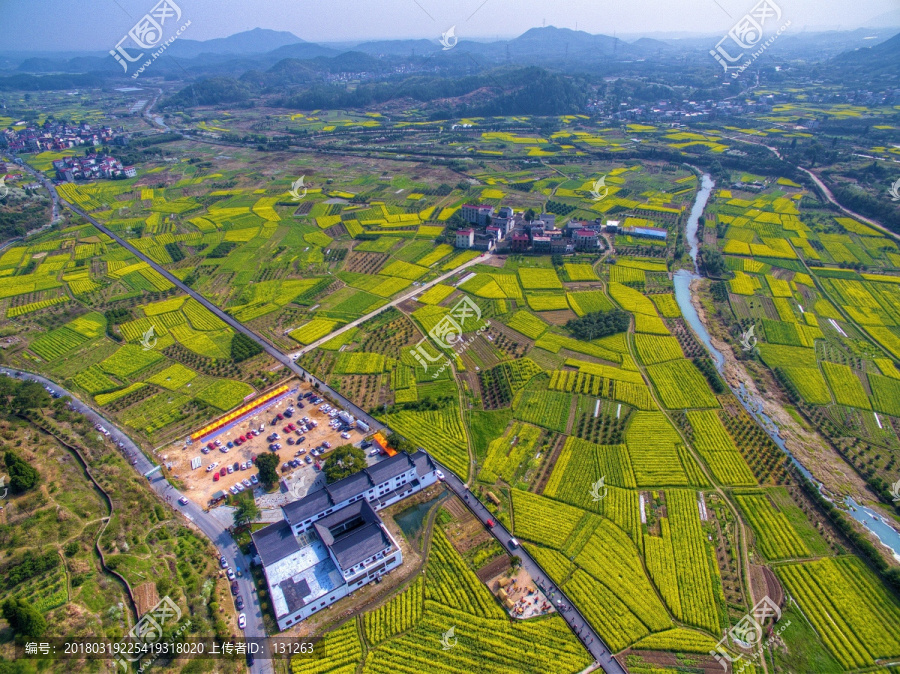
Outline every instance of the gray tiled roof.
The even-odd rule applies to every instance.
[[[264,565],[270,565],[296,552],[300,549],[296,539],[292,532],[291,526],[285,520],[268,526],[251,534],[261,560]]]
[[[331,496],[334,503],[339,503],[365,492],[373,486],[374,486],[366,470],[362,470],[327,486],[326,489]]]
[[[356,529],[336,539],[330,547],[343,571],[387,548],[391,548],[392,544],[378,523],[372,523]]]
[[[319,489],[298,500],[283,506],[282,510],[287,521],[295,524],[314,516],[334,505],[329,493],[326,489]]]
[[[385,482],[398,475],[405,473],[411,466],[411,462],[409,456],[404,452],[400,452],[394,456],[379,462],[365,469],[376,485]]]
[[[420,477],[436,469],[436,467],[430,456],[423,451],[419,450],[410,457],[416,467],[416,474]]]

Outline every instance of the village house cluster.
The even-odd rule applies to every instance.
[[[619,220],[608,220],[604,223],[601,218],[590,221],[571,220],[561,228],[557,228],[554,214],[544,212],[531,221],[526,221],[523,213],[515,213],[511,207],[502,207],[496,211],[491,205],[466,205],[460,208],[461,217],[470,225],[455,231],[455,247],[460,248],[487,251],[546,254],[568,254],[599,251],[605,247],[602,233],[616,234],[621,233],[636,237],[666,241],[668,233],[666,229],[649,226],[621,228]]]
[[[86,123],[75,125],[47,120],[43,125],[26,127],[18,130],[8,129],[0,132],[0,145],[15,153],[35,153],[47,151],[60,151],[85,146],[99,146],[103,144],[116,144],[123,145],[127,143],[127,138],[124,134],[124,129],[120,127],[115,131],[109,126],[93,127]],[[21,122],[13,126],[23,126],[26,122]]]
[[[133,166],[125,166],[114,157],[107,155],[90,154],[85,156],[79,156],[65,157],[52,163],[58,178],[62,181],[73,182],[77,180],[89,180],[101,178],[112,179],[137,177],[137,169]]]

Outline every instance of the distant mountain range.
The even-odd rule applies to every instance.
[[[238,77],[245,73],[253,79],[272,69],[286,70],[283,60],[296,72],[287,81],[305,81],[321,73],[403,71],[403,65],[431,69],[436,73],[463,75],[503,65],[537,65],[562,71],[594,74],[627,68],[627,64],[647,62],[683,66],[689,64],[712,70],[718,68],[708,54],[716,38],[660,39],[643,37],[630,42],[615,37],[550,26],[530,29],[514,39],[487,42],[467,40],[463,34],[452,49],[447,49],[436,39],[376,40],[354,44],[332,45],[307,42],[288,32],[258,28],[226,37],[202,41],[179,39],[170,45],[165,56],[153,65],[153,75],[171,77]],[[838,66],[856,67],[870,59],[878,70],[897,57],[893,32],[885,28],[862,28],[851,31],[816,33],[790,30],[779,38],[765,59],[775,57],[831,62]],[[18,74],[91,74],[95,76],[129,76],[111,56],[103,52],[72,54],[0,54],[0,76]]]

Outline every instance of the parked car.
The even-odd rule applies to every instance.
[[[239,615],[238,622],[238,627],[241,629],[245,629],[246,625],[246,616],[243,612]]]
[[[258,484],[259,480],[256,474],[252,474],[250,478],[251,484],[255,485]]]
[[[308,455],[304,459],[307,464],[311,464],[312,462],[312,457]]]
[[[289,445],[293,445],[295,444],[295,440],[292,438],[288,438],[287,440],[287,444]]]
[[[439,481],[444,481],[445,477],[442,471],[436,469],[435,473],[436,477]]]
[[[240,470],[241,469],[241,465],[239,462],[235,462],[233,465],[233,469],[236,471]]]
[[[219,481],[220,477],[219,473],[217,471],[213,476],[213,481],[215,482]]]
[[[276,417],[278,421],[282,421],[284,420],[284,416],[280,413],[279,412],[276,416]]]
[[[241,596],[239,594],[236,598],[235,603],[237,610],[242,610],[244,607],[244,602]]]
[[[302,436],[296,441],[299,443],[305,442],[306,440],[306,436]]]
[[[252,484],[250,480],[248,479],[244,479],[242,482],[243,485],[248,489],[252,487]]]
[[[220,566],[222,569],[226,568],[230,565],[224,555],[222,555],[219,560]]]
[[[233,581],[236,579],[234,572],[232,569],[228,568],[226,571],[226,574],[228,578],[228,580]]]
[[[228,467],[227,465],[227,472],[228,474],[232,474],[234,471],[233,467],[229,465]]]

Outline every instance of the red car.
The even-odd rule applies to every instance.
[[[226,467],[222,467],[218,474],[221,476],[225,476],[227,473],[227,469]]]
[[[496,526],[494,520],[489,518],[486,522],[487,526],[492,527]]]
[[[284,418],[283,416],[280,412],[276,417],[279,421],[284,420]]]
[[[242,443],[245,442],[246,442],[247,438],[243,435],[242,434],[239,438]]]
[[[213,481],[219,481],[220,477],[220,474],[217,472],[213,474]]]
[[[207,444],[207,448],[211,451],[215,449],[215,447],[213,443],[211,442]]]

